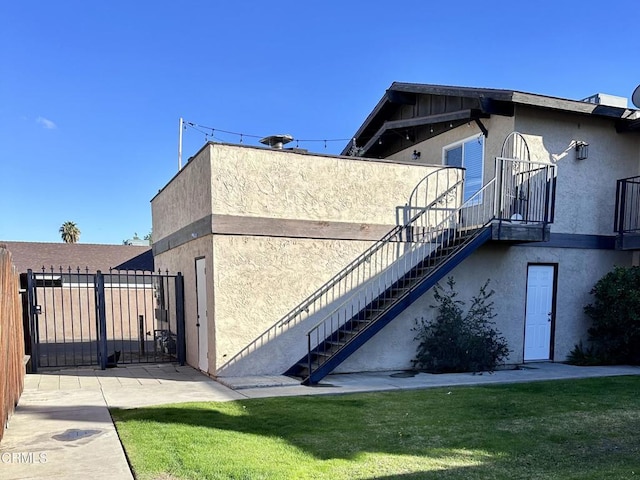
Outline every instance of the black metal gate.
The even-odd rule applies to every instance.
[[[54,367],[96,365],[103,369],[121,364],[175,362],[184,365],[185,359],[183,278],[181,274],[171,275],[167,272],[136,272],[112,270],[107,273],[67,269],[43,269],[37,272],[28,269],[26,277],[27,310],[31,344],[31,370],[35,372],[39,367]]]

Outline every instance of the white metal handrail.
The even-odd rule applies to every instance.
[[[463,235],[466,241],[458,246],[458,250],[473,239],[474,234],[493,220],[495,184],[494,178],[461,206],[450,213],[435,226],[431,225],[424,228],[423,217],[427,212],[416,216],[407,227],[415,232],[405,252],[382,272],[369,282],[363,285],[343,301],[307,332],[307,337],[314,337],[315,341],[311,341],[311,349],[317,347],[323,340],[353,319],[355,314],[368,310],[379,310],[377,314],[382,314],[384,310],[371,306],[377,300],[384,300],[377,305],[383,304],[386,297],[380,298],[402,279],[411,285],[396,298],[407,295],[419,284],[412,282],[420,277],[426,278],[426,274],[436,269],[449,256],[437,254],[444,248],[456,242]]]
[[[227,368],[274,337],[282,333],[282,329],[289,328],[318,313],[376,274],[371,269],[371,260],[381,257],[378,252],[390,244],[398,247],[411,240],[406,237],[412,233],[407,227],[414,224],[417,218],[425,219],[429,218],[433,219],[460,204],[464,179],[464,169],[444,167],[425,176],[414,189],[405,209],[411,217],[406,222],[393,228],[379,240],[357,257],[338,273],[289,312],[224,364],[220,370]],[[422,206],[418,205],[423,198],[426,204]],[[420,198],[414,194],[417,190],[421,192]],[[432,212],[426,216],[424,212]]]

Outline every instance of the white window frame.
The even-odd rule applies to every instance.
[[[446,159],[446,153],[462,145],[462,167],[465,168],[465,181],[463,189],[463,201],[466,196],[467,180],[466,176],[465,153],[465,144],[473,140],[477,140],[482,138],[482,148],[481,161],[480,184],[479,188],[470,195],[470,197],[474,195],[484,187],[484,175],[485,153],[485,143],[486,137],[481,132],[465,138],[442,147],[442,164],[447,166]],[[473,204],[477,204],[482,202],[482,194],[479,194],[476,198]]]

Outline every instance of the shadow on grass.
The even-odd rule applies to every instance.
[[[112,413],[116,422],[134,422],[138,425],[156,425],[156,430],[168,425],[177,435],[180,428],[185,426],[267,437],[287,443],[320,460],[337,459],[352,459],[363,453],[382,452],[393,455],[405,455],[443,457],[451,454],[450,449],[462,449],[458,442],[444,442],[439,422],[415,401],[420,398],[420,394],[412,393],[405,406],[390,397],[385,406],[384,394],[366,394],[353,396],[276,398],[219,403],[192,403],[124,410],[114,409]],[[455,422],[445,425],[443,430],[461,429],[466,431],[469,427]],[[488,456],[484,452],[481,456],[485,461]]]
[[[635,433],[640,426],[640,419],[632,412],[639,412],[640,402],[636,394],[640,379],[632,377],[615,378],[467,388],[435,389],[417,391],[335,396],[272,398],[220,403],[195,403],[112,411],[118,427],[132,432],[127,442],[146,441],[154,437],[162,438],[164,443],[188,451],[216,437],[213,447],[248,448],[233,434],[238,433],[286,444],[318,460],[360,460],[370,454],[383,453],[398,465],[413,463],[413,467],[400,470],[408,473],[375,478],[401,479],[428,478],[431,474],[448,472],[451,478],[482,478],[481,473],[500,471],[496,478],[527,478],[526,472],[555,472],[550,478],[562,478],[562,472],[574,474],[599,465],[607,471],[617,461],[636,461]],[[609,451],[598,448],[599,439],[621,433],[626,436]],[[424,461],[431,463],[427,474],[424,470]],[[613,410],[623,411],[624,415],[610,414]],[[604,420],[609,416],[613,419],[610,425]]]

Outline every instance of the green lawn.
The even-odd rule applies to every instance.
[[[137,479],[424,479],[615,479],[640,478],[640,377],[611,377],[605,378],[492,386],[445,388],[382,393],[260,399],[222,403],[193,403],[127,410],[112,410],[116,425]]]

